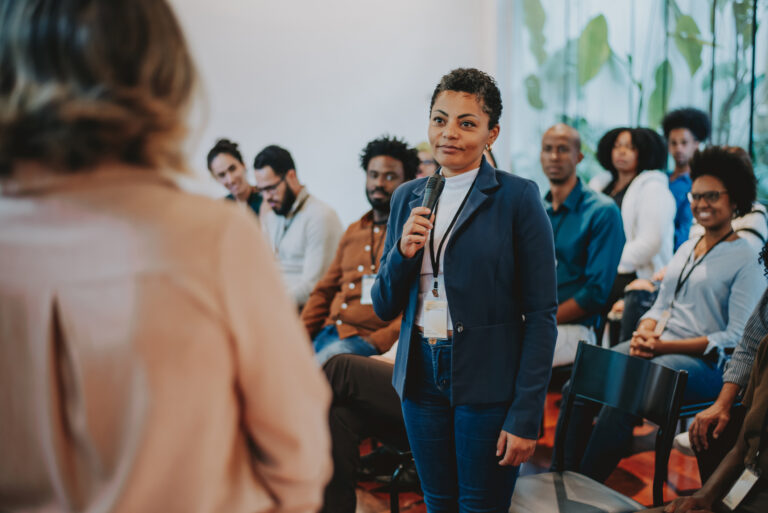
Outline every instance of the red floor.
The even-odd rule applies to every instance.
[[[624,459],[606,482],[608,486],[646,505],[652,505],[652,481],[654,461],[653,445],[654,441],[654,427],[646,425],[635,429],[635,444],[637,452],[631,456]],[[673,449],[669,463],[669,480],[664,489],[664,500],[669,501],[681,494],[685,495],[700,487],[698,472],[695,458],[686,456]],[[556,403],[560,398],[560,393],[550,392],[546,401],[544,425],[544,436],[540,439],[531,463],[542,468],[548,467],[552,452],[552,446],[558,411]],[[358,513],[383,513],[389,511],[389,496],[381,493],[373,493],[369,491],[377,486],[373,483],[360,483],[358,490]],[[400,498],[400,511],[410,513],[426,513],[426,509],[420,496],[415,494],[403,494]]]

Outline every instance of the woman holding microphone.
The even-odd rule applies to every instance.
[[[401,399],[405,423],[429,512],[507,511],[520,464],[532,456],[537,438],[556,337],[556,278],[552,230],[535,183],[494,169],[482,155],[497,139],[502,105],[499,91],[492,77],[475,69],[456,69],[443,77],[432,95],[428,135],[446,185],[433,211],[422,206],[426,180],[416,180],[400,187],[393,195],[389,227],[379,273],[371,294],[377,315],[386,321],[404,313],[392,382]]]

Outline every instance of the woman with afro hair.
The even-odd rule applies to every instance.
[[[663,139],[655,132],[647,128],[629,128],[621,127],[608,131],[598,143],[597,156],[600,163],[609,173],[597,176],[588,184],[593,188],[611,196],[621,209],[626,241],[619,264],[616,288],[619,296],[624,286],[635,278],[648,278],[665,266],[672,256],[673,250],[675,203],[669,188],[666,174],[658,170],[664,167],[666,159],[666,149]]]
[[[614,350],[653,361],[670,368],[687,371],[688,378],[683,397],[684,404],[715,400],[723,384],[723,369],[729,358],[728,354],[741,340],[746,322],[767,286],[756,256],[749,243],[734,232],[730,220],[750,209],[756,194],[756,182],[749,163],[728,148],[714,147],[696,153],[691,162],[692,187],[689,197],[695,219],[704,229],[704,235],[683,243],[669,263],[657,297],[650,310],[642,317],[630,339],[616,346]],[[627,451],[631,442],[635,417],[610,407],[600,409],[593,429],[592,424],[596,407],[577,400],[566,435],[566,447],[565,468],[557,470],[576,470],[601,482],[607,478]]]

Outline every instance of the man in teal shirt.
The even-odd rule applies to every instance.
[[[615,278],[625,239],[620,211],[612,199],[584,186],[576,173],[576,166],[583,158],[579,133],[573,128],[564,124],[558,124],[549,128],[542,137],[540,158],[543,171],[550,183],[550,190],[544,198],[546,210],[552,224],[557,262],[557,278],[558,308],[557,312],[558,334],[553,367],[573,363],[579,339],[595,344],[597,337],[595,331],[600,311],[607,300]]]

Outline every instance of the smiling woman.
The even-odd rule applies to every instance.
[[[657,297],[649,311],[642,317],[630,339],[616,346],[614,350],[649,359],[668,367],[689,372],[683,402],[696,403],[714,400],[722,387],[724,366],[728,359],[728,354],[740,341],[748,318],[765,289],[766,283],[756,257],[749,244],[734,232],[730,223],[734,216],[749,209],[756,193],[756,185],[751,166],[734,148],[712,147],[695,154],[691,162],[691,205],[694,216],[705,231],[703,236],[683,243],[669,263]],[[632,437],[634,418],[613,408],[603,407],[592,429],[592,420],[597,412],[595,407],[577,399],[565,439],[589,440],[587,444],[566,444],[565,470],[576,470],[602,482],[608,477],[627,450]]]
[[[442,78],[432,95],[428,135],[446,185],[433,212],[422,206],[425,178],[402,185],[394,193],[382,263],[372,293],[374,308],[381,319],[392,319],[404,313],[392,382],[401,398],[407,432],[429,511],[507,511],[520,464],[529,458],[535,446],[554,351],[556,299],[554,250],[551,226],[534,183],[493,168],[482,155],[497,139],[502,106],[498,88],[491,77],[476,69],[456,69]]]

